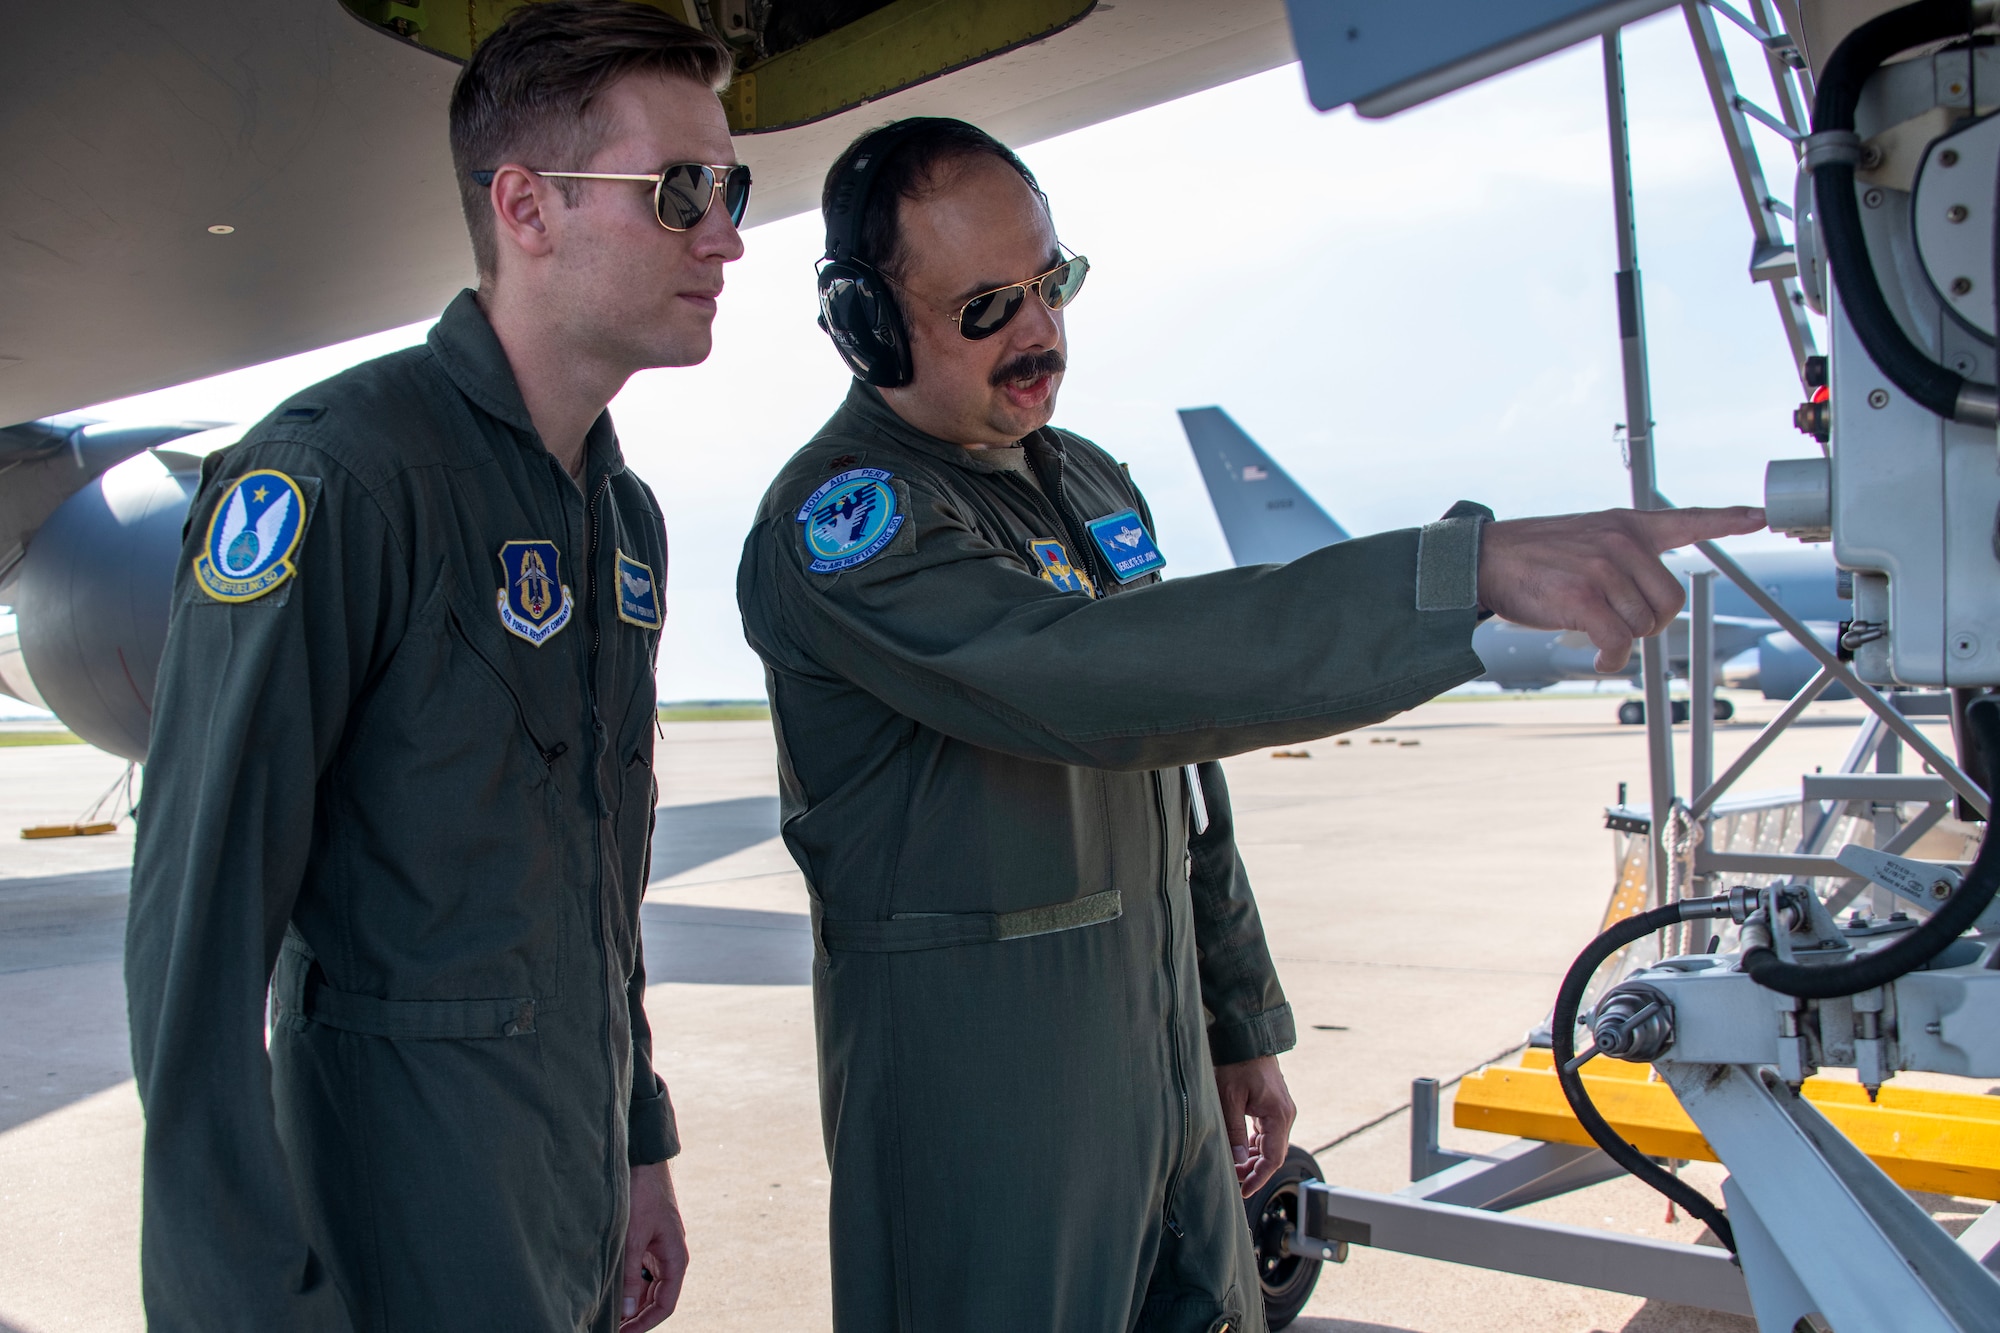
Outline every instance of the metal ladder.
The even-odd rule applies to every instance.
[[[1781,136],[1793,150],[1809,131],[1810,72],[1795,39],[1783,31],[1773,0],[1747,0],[1751,13],[1747,15],[1723,0],[1687,0],[1682,7],[1753,234],[1749,271],[1751,281],[1769,283],[1802,383],[1806,359],[1819,354],[1798,280],[1797,254],[1780,221],[1792,221],[1792,207],[1769,190],[1752,138],[1752,121]],[[1749,34],[1763,49],[1780,113],[1774,114],[1740,94],[1716,21],[1718,14]]]

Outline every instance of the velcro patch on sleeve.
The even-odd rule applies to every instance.
[[[244,603],[266,596],[298,573],[295,558],[303,538],[308,517],[308,496],[300,483],[280,471],[260,469],[241,476],[223,493],[212,512],[202,550],[192,564],[197,583],[210,599],[227,603]]]
[[[811,494],[795,515],[809,561],[807,568],[813,573],[837,573],[865,563],[887,549],[904,527],[907,519],[890,471],[872,468],[856,468],[829,478]]]

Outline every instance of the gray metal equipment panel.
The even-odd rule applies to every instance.
[[[1352,102],[1363,117],[1387,116],[1674,6],[1661,0],[1439,0],[1415,6],[1403,0],[1286,0],[1294,38],[1303,63],[1309,95],[1315,106],[1324,112]]]

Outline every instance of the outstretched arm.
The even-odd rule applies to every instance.
[[[1629,659],[1634,640],[1660,633],[1678,614],[1685,598],[1681,585],[1659,558],[1663,552],[1697,541],[1758,531],[1766,525],[1762,509],[1744,506],[1640,511],[1627,509],[1489,523],[1482,534],[1478,586],[1481,607],[1528,628],[1584,631],[1599,650],[1595,668],[1604,674],[1621,670]]]

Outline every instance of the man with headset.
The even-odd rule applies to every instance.
[[[1756,529],[1757,510],[1601,514],[1505,523],[1466,503],[1428,527],[1348,541],[1293,561],[1166,581],[1148,509],[1122,466],[1087,441],[1048,426],[1066,360],[1062,316],[1089,264],[1061,250],[1035,179],[1008,149],[964,122],[919,118],[864,135],[830,169],[823,197],[829,253],[820,273],[822,322],[857,379],[844,405],[778,475],[746,543],[738,589],[748,637],[765,662],[780,750],[784,835],[812,891],[824,1131],[833,1175],[831,1233],[837,1329],[1261,1331],[1264,1311],[1240,1201],[1282,1164],[1293,1108],[1275,1060],[1295,1036],[1232,833],[1219,756],[1379,722],[1481,672],[1470,638],[1481,614],[1588,631],[1610,669],[1679,610],[1681,590],[1656,555],[1694,538]]]

